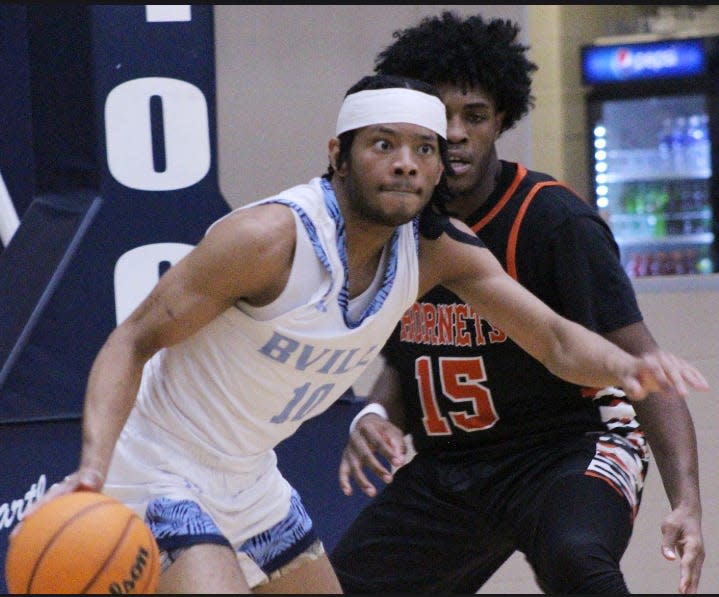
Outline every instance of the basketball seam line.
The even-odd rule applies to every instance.
[[[88,589],[107,568],[109,562],[118,555],[117,554],[118,546],[120,546],[127,536],[132,523],[136,517],[135,513],[130,513],[122,533],[114,545],[108,556],[102,564],[102,565],[98,567],[96,574],[91,578],[81,592],[83,593],[87,593]]]

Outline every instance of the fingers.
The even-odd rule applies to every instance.
[[[353,478],[360,488],[367,496],[372,497],[376,495],[377,491],[375,487],[367,477],[364,472],[361,461],[351,452],[346,449],[340,465],[340,487],[345,495],[351,495],[352,491],[350,477]],[[391,474],[388,482],[391,481]]]
[[[695,390],[706,391],[710,388],[706,379],[698,369],[686,361],[670,353],[659,351],[656,357],[663,368],[667,377],[674,386],[679,389],[682,396],[685,396],[690,388]]]
[[[693,594],[697,593],[700,578],[703,559],[696,551],[684,548],[680,561],[680,573],[679,592],[682,594]]]
[[[691,388],[700,391],[708,391],[710,387],[708,382],[704,375],[695,367],[689,363],[685,363],[685,371],[684,373],[685,379]]]
[[[662,555],[668,560],[673,561],[679,558],[680,578],[678,590],[682,594],[697,594],[705,553],[699,520],[692,516],[686,516],[679,510],[673,510],[662,523],[662,543],[661,547]]]
[[[352,485],[350,481],[350,472],[351,468],[345,457],[344,453],[339,467],[338,478],[340,489],[344,494],[348,496],[352,495],[353,491]]]
[[[677,392],[680,396],[685,397],[688,393],[688,387],[685,378],[687,371],[688,364],[674,355],[660,352],[650,357],[656,361],[656,368],[659,374],[664,376],[660,381],[662,385],[662,391],[669,392],[673,390]]]
[[[104,477],[100,472],[95,469],[87,467],[82,467],[76,474],[77,487],[83,489],[98,491],[101,491],[104,484]]]
[[[23,514],[23,518],[27,518],[41,506],[51,500],[77,490],[87,490],[100,491],[103,485],[104,481],[103,475],[94,469],[88,468],[81,468],[81,469],[66,476],[62,481],[55,483],[35,502],[29,505]],[[18,532],[20,525],[17,525],[11,533],[11,537]]]
[[[649,393],[658,392],[665,395],[674,394],[686,398],[690,389],[705,391],[709,389],[708,382],[698,369],[675,355],[662,351],[642,355],[635,371],[627,376],[623,387],[628,396],[634,400],[640,400],[646,397]]]
[[[377,492],[375,485],[369,479],[365,471],[369,472],[386,483],[390,483],[393,478],[392,472],[377,456],[383,456],[394,468],[403,465],[406,448],[403,434],[396,426],[380,417],[368,415],[361,419],[353,432],[343,453],[339,469],[339,486],[345,495],[352,495],[351,483],[353,479],[363,492],[370,497],[374,497]]]
[[[693,594],[697,593],[704,559],[704,549],[694,541],[690,540],[686,540],[680,551],[681,555],[680,560],[680,575],[679,592],[683,594]]]
[[[44,504],[61,495],[72,492],[77,486],[77,474],[74,473],[67,476],[61,481],[54,484],[36,501],[30,504],[23,513],[22,518],[23,520],[30,516],[39,508]],[[22,521],[13,528],[10,534],[10,538],[14,537],[19,531],[22,525]]]

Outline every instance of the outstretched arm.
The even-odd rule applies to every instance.
[[[458,230],[467,235],[465,240],[457,240],[458,235],[443,234],[434,240],[423,238],[420,251],[421,267],[420,295],[436,284],[441,284],[453,291],[472,307],[484,318],[507,333],[517,344],[547,367],[555,375],[576,384],[589,387],[621,386],[630,399],[641,400],[650,392],[675,393],[685,398],[690,388],[707,391],[708,385],[702,374],[692,365],[670,353],[659,350],[636,358],[597,334],[560,316],[509,276],[490,252],[471,242],[472,232],[461,223],[453,221]]]

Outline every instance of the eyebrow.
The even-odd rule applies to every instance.
[[[387,134],[397,135],[400,134],[397,130],[385,125],[375,125],[377,132],[381,132]],[[419,133],[412,135],[421,139],[429,141],[435,141],[438,139],[438,135],[435,133]]]
[[[482,108],[491,108],[491,104],[489,102],[483,101],[476,101],[478,102],[469,103],[464,105],[463,108],[465,110],[477,109]]]

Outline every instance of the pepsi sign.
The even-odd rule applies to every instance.
[[[602,46],[590,46],[582,48],[582,77],[585,84],[613,83],[640,80],[677,77],[699,76],[705,73],[706,63],[703,39],[688,39],[686,40],[667,40],[655,42]]]

